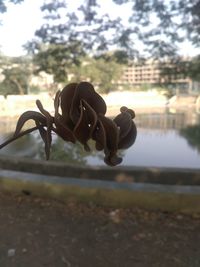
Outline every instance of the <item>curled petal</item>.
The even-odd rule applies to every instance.
[[[83,144],[87,151],[91,150],[90,149],[87,144],[87,142],[89,139],[89,128],[87,122],[87,116],[83,109],[82,101],[81,100],[80,107],[80,112],[79,119],[73,131],[74,135],[76,136],[77,140]]]
[[[121,149],[126,149],[133,145],[136,139],[137,133],[137,129],[134,122],[132,120],[131,123],[131,127],[129,131],[126,136],[125,136],[119,140],[118,148]]]
[[[122,158],[117,156],[115,153],[114,155],[110,155],[105,157],[104,160],[104,161],[107,165],[114,166],[118,165],[122,162]]]
[[[95,145],[96,149],[99,151],[103,150],[106,146],[106,133],[103,125],[101,121],[99,120],[98,119],[97,125],[92,135],[92,139],[95,140],[96,144]]]
[[[41,125],[39,124],[41,123],[36,122],[36,124],[38,127],[38,129],[40,133],[40,135],[44,143],[45,147],[46,160],[49,160],[50,156],[50,152],[52,140],[52,136],[51,135],[49,136],[47,134],[47,130]],[[46,137],[48,136],[48,138]]]
[[[127,107],[124,106],[120,108],[121,114],[120,114],[114,118],[115,123],[116,123],[120,130],[119,142],[118,147],[120,149],[124,149],[130,147],[135,141],[137,133],[136,127],[132,119],[135,118],[135,112],[132,110],[127,108]]]
[[[75,137],[72,131],[68,127],[66,123],[64,123],[64,117],[59,114],[59,108],[61,100],[61,93],[59,90],[56,94],[54,102],[55,114],[54,122],[56,127],[55,130],[53,127],[54,132],[55,132],[64,140],[70,142],[75,143]],[[66,92],[69,88],[65,87]],[[63,107],[65,107],[64,104]]]
[[[106,112],[106,106],[105,102],[101,96],[95,92],[94,88],[91,83],[86,82],[82,82],[78,84],[75,90],[75,93],[73,97],[71,106],[70,111],[70,117],[72,121],[76,124],[77,120],[78,121],[80,113],[80,102],[81,100],[85,100],[97,114],[105,114]]]
[[[20,132],[26,122],[31,119],[35,121],[35,122],[39,122],[44,125],[46,124],[46,120],[44,116],[40,113],[35,111],[27,111],[23,113],[19,118],[17,122],[16,129],[14,135],[15,136],[17,136]]]
[[[46,138],[42,140],[46,140],[43,142],[45,142],[46,154],[47,160],[49,157],[49,153],[51,145],[52,139],[51,133],[52,127],[53,121],[54,123],[54,118],[51,116],[49,112],[44,109],[42,103],[41,104],[40,100],[36,100],[36,104],[38,108],[41,112],[46,118],[46,122],[47,130],[45,130],[46,136]],[[41,138],[44,133],[45,132],[41,130],[40,134],[42,134],[41,136]]]
[[[119,137],[121,139],[125,137],[127,135],[131,128],[132,124],[132,119],[130,114],[126,112],[123,112],[121,113],[115,117],[113,121],[114,121],[119,128],[120,132]]]
[[[128,109],[126,106],[122,106],[120,109],[121,113],[126,112],[130,114],[132,119],[136,118],[135,117],[135,113],[132,109]]]
[[[55,114],[55,118],[58,118],[59,116],[59,112],[60,100],[60,96],[61,92],[59,91],[57,91],[55,96],[54,103]]]
[[[62,114],[63,119],[64,123],[69,125],[69,123],[71,127],[70,128],[73,126],[72,123],[70,116],[70,112],[72,101],[73,98],[77,87],[78,83],[71,83],[64,87],[65,88],[61,91],[60,96],[60,103]]]
[[[110,119],[101,114],[100,113],[98,117],[102,124],[106,134],[106,145],[104,148],[105,157],[104,161],[109,165],[114,166],[120,163],[121,163],[122,159],[117,156],[118,145],[119,139],[119,130],[116,124]]]
[[[87,143],[90,138],[92,137],[92,133],[97,122],[97,115],[87,102],[83,100],[81,100],[80,107],[80,116],[78,121],[75,127],[73,132],[76,137],[78,141],[82,143],[87,151],[90,150],[90,149]]]
[[[53,128],[53,131],[64,140],[68,142],[76,143],[76,139],[72,131],[66,126],[68,125],[66,125],[62,122],[61,118],[59,119],[55,119],[55,124],[56,128]]]
[[[93,108],[84,100],[81,100],[81,102],[83,106],[83,110],[84,114],[86,117],[87,125],[89,129],[89,138],[92,138],[92,134],[93,134],[95,127],[96,129],[97,119],[97,115]]]
[[[38,108],[43,115],[50,120],[52,120],[53,122],[53,118],[49,112],[44,109],[42,104],[40,100],[36,100],[36,104]]]
[[[119,130],[116,124],[110,119],[101,114],[99,114],[98,119],[101,121],[106,133],[106,143],[108,150],[117,151],[118,147],[119,135]]]

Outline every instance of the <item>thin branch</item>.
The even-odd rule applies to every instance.
[[[10,143],[25,135],[34,131],[38,129],[40,127],[36,126],[35,127],[28,129],[20,133],[16,136],[14,136],[6,141],[2,144],[0,145],[0,149],[1,149]]]

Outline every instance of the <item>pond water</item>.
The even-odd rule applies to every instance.
[[[120,154],[124,157],[121,166],[135,166],[158,167],[168,167],[189,168],[200,169],[200,114],[192,110],[186,111],[185,110],[174,112],[166,110],[154,113],[136,113],[136,124],[138,129],[138,133],[136,141],[132,147],[125,151],[120,151]],[[53,143],[51,157],[52,160],[64,161],[64,162],[77,165],[104,165],[103,158],[103,153],[92,151],[91,153],[85,152],[80,144],[73,145],[69,143],[65,143],[59,138],[53,135]],[[35,132],[12,143],[0,151],[0,155],[14,155],[18,157],[26,157],[38,159],[45,159],[43,148],[43,144],[38,133]],[[0,120],[0,144],[9,136],[10,136],[15,127],[15,120],[5,119],[7,120]],[[94,143],[91,143],[91,147],[93,147]]]

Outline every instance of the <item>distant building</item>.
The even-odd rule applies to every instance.
[[[126,85],[130,85],[136,88],[146,87],[147,89],[150,88],[161,86],[169,87],[187,92],[197,91],[200,87],[199,83],[193,81],[182,73],[178,73],[171,71],[170,73],[170,69],[173,70],[174,66],[166,61],[166,62],[162,63],[151,60],[149,60],[142,63],[136,62],[131,65],[124,68],[124,72],[122,78],[116,83],[120,86]],[[166,73],[166,69],[168,69],[168,73]],[[165,71],[165,76],[164,74]]]

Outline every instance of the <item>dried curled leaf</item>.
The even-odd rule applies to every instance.
[[[17,136],[21,131],[25,123],[29,120],[34,120],[36,124],[36,122],[43,124],[41,125],[45,125],[46,123],[46,119],[41,113],[34,111],[27,111],[23,113],[18,120],[16,127],[16,129],[14,135],[15,136]]]
[[[134,119],[135,115],[134,111],[125,107],[121,107],[120,112],[121,110],[121,114],[120,114],[114,118],[114,121],[119,128],[120,133],[119,136],[118,149],[126,149],[133,145],[135,141],[137,134],[137,130],[134,122],[133,121],[133,117]]]
[[[79,119],[76,124],[74,129],[73,132],[79,142],[81,142],[84,146],[85,150],[90,151],[90,149],[87,143],[91,138],[94,127],[95,128],[97,121],[97,115],[87,102],[83,100],[81,100],[80,103],[80,112]]]

